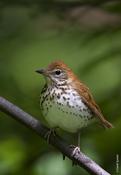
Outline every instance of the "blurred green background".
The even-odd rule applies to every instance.
[[[58,59],[62,60],[71,67],[81,80],[89,86],[96,100],[100,106],[104,114],[114,125],[115,129],[106,131],[100,127],[95,125],[91,128],[85,129],[81,137],[81,150],[112,174],[116,174],[116,157],[119,156],[119,174],[121,175],[121,171],[120,167],[121,163],[120,157],[121,153],[121,66],[121,1],[76,0],[65,0],[61,1],[57,0],[47,0],[43,1],[35,0],[10,0],[1,0],[0,3],[0,96],[3,96],[29,113],[35,116],[40,120],[43,121],[39,107],[39,99],[40,91],[44,82],[43,78],[36,74],[35,71],[38,68],[45,67],[51,62]],[[0,175],[18,175],[22,174],[27,175],[67,175],[78,174],[88,175],[86,171],[78,167],[71,167],[71,161],[67,159],[64,162],[60,153],[31,131],[1,112],[0,113]],[[61,133],[62,137],[71,144],[74,137],[66,133]]]

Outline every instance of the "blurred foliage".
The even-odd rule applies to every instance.
[[[113,174],[116,174],[116,155],[119,154],[119,159],[121,154],[121,141],[120,137],[121,129],[121,58],[121,26],[120,22],[114,23],[117,18],[120,19],[121,7],[120,1],[111,2],[97,1],[45,1],[28,1],[23,0],[13,1],[1,0],[0,5],[0,91],[0,95],[6,98],[43,121],[39,107],[39,100],[40,90],[44,82],[43,78],[35,74],[36,68],[44,67],[54,60],[61,59],[71,67],[81,80],[89,86],[96,100],[99,104],[103,112],[114,125],[115,129],[106,131],[98,126],[93,126],[84,130],[81,137],[81,149],[88,155],[107,170]],[[34,133],[20,124],[8,117],[4,114],[0,112],[0,174],[5,175],[17,175],[21,174],[28,175],[44,175],[59,174],[63,175],[78,174],[88,175],[84,170],[78,167],[72,167],[70,161],[68,160],[63,161],[60,154]],[[101,23],[102,26],[95,26],[92,20],[88,19],[87,21],[82,23],[85,14],[81,16],[80,15],[74,16],[78,9],[76,6],[85,4],[88,5],[88,3],[100,7],[102,15],[106,11],[105,15],[112,12],[111,16],[108,15],[107,21],[111,21],[112,26],[107,23]],[[73,137],[66,133],[59,133],[72,144]],[[112,15],[116,14],[115,20],[112,20]],[[96,15],[97,22],[101,19]],[[86,16],[90,9],[86,10]],[[121,159],[118,164],[121,165]],[[61,3],[61,7],[57,5]],[[78,10],[78,14],[82,13]],[[121,174],[121,170],[120,168],[119,174]]]

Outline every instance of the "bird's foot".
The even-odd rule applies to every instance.
[[[71,156],[73,157],[80,153],[80,148],[78,146],[71,145],[69,146],[71,150],[72,148],[72,152]],[[72,161],[72,166],[76,165],[78,164],[74,161]]]
[[[50,139],[51,135],[56,136],[56,133],[54,128],[52,128],[44,135],[46,136],[44,136],[47,141],[48,145],[50,143]]]
[[[80,153],[80,148],[77,146],[71,145],[74,146],[70,148],[73,148],[72,157],[76,156],[75,155]]]

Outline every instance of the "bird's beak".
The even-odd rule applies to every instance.
[[[40,74],[45,74],[45,69],[39,69],[34,72],[36,72]]]

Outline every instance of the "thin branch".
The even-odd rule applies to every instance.
[[[50,142],[50,144],[57,148],[58,150],[62,152],[62,154],[66,156],[70,159],[76,163],[81,167],[82,167],[86,170],[91,174],[96,175],[111,175],[103,169],[97,164],[83,153],[82,152],[75,154],[77,155],[72,156],[72,152],[73,150],[69,148],[69,146],[63,139],[58,136],[55,136],[51,135]],[[45,139],[45,135],[48,131],[49,129],[46,127],[39,121],[29,114],[25,112],[21,109],[13,104],[2,97],[0,97],[0,110],[5,113],[12,117],[13,118],[27,127],[31,129],[37,133],[40,136],[44,139]]]

